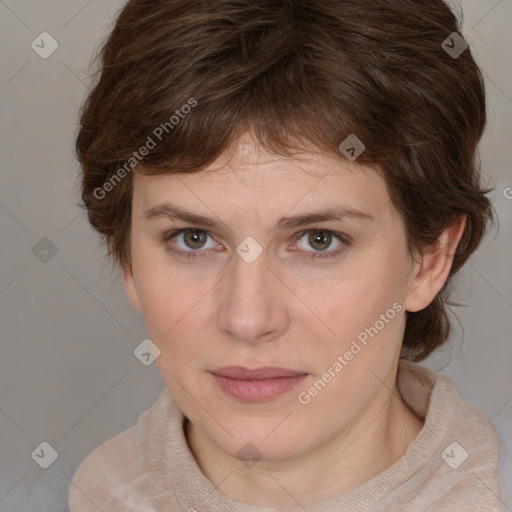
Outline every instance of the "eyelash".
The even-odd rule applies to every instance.
[[[330,259],[340,256],[351,244],[350,238],[340,233],[323,229],[309,229],[301,232],[294,236],[296,241],[301,239],[305,234],[317,232],[324,233],[332,236],[343,244],[340,248],[329,252],[314,252],[305,258],[315,261]],[[181,257],[185,257],[189,259],[200,258],[206,258],[210,257],[204,250],[190,251],[184,251],[177,249],[168,247],[167,250],[172,253],[176,254]],[[168,242],[178,236],[187,232],[194,231],[205,233],[210,235],[207,231],[196,228],[183,228],[174,230],[163,235],[162,242]]]

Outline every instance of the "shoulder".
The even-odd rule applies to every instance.
[[[73,475],[69,493],[69,505],[71,512],[84,512],[102,510],[110,510],[117,504],[121,504],[128,493],[134,491],[133,486],[136,481],[140,481],[144,470],[137,456],[136,433],[137,426],[133,426],[98,446],[83,460]],[[146,472],[148,477],[150,472]]]
[[[424,428],[414,444],[413,452],[420,449],[426,463],[424,478],[417,479],[422,489],[418,500],[436,504],[435,510],[459,510],[463,506],[465,510],[492,511],[499,510],[500,488],[498,474],[498,455],[500,443],[496,433],[489,422],[478,410],[463,399],[449,378],[442,374],[409,362],[401,363],[402,377],[402,393],[410,407],[419,415],[425,418]]]
[[[77,468],[73,476],[69,492],[69,507],[71,512],[98,512],[98,510],[122,510],[126,512],[151,512],[155,510],[152,499],[159,494],[151,465],[147,458],[148,445],[154,433],[151,425],[156,412],[166,405],[168,398],[166,393],[162,393],[152,407],[141,414],[136,424],[104,442],[87,455]]]
[[[436,505],[436,510],[442,511],[459,510],[461,506],[464,506],[464,510],[468,511],[483,512],[499,512],[501,509],[500,491],[495,489],[490,489],[488,484],[475,472],[468,474],[449,490],[439,501]]]

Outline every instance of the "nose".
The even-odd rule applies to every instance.
[[[286,305],[290,298],[290,292],[277,276],[277,272],[270,268],[265,250],[255,261],[249,263],[235,253],[233,266],[226,277],[219,283],[217,291],[219,308],[218,315],[218,325],[221,332],[228,335],[236,341],[252,343],[277,339],[285,333],[289,324],[289,312]]]

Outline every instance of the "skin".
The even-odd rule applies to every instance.
[[[405,311],[420,311],[430,303],[446,281],[465,223],[464,217],[443,232],[438,242],[414,262],[408,257],[403,221],[391,203],[385,183],[374,169],[312,150],[286,158],[266,153],[247,133],[232,150],[206,169],[194,174],[145,176],[134,174],[131,244],[132,265],[124,269],[125,286],[132,305],[143,314],[149,337],[162,352],[155,362],[169,390],[188,420],[186,431],[189,446],[203,473],[223,494],[236,501],[262,506],[289,507],[319,503],[350,491],[396,463],[417,436],[423,424],[401,400],[395,382],[405,324]],[[248,367],[277,366],[310,374],[298,388],[265,403],[240,402],[221,392],[209,371],[229,364]],[[404,307],[306,406],[298,401],[298,393],[308,390],[366,328],[372,326],[397,301]],[[372,221],[349,218],[318,223],[281,232],[269,230],[279,218],[342,204],[372,214]],[[146,211],[166,202],[215,219],[222,225],[217,229],[166,218],[143,218]],[[246,263],[235,250],[250,235],[265,249],[253,263]],[[263,457],[250,468],[237,457],[238,451],[250,441]],[[184,235],[162,242],[166,233],[179,228],[197,228],[196,238]],[[172,254],[170,247],[187,252],[202,252],[209,257],[192,259]],[[338,257],[314,261],[307,256],[333,252],[341,246],[346,246]],[[347,246],[324,230],[345,234],[352,240]],[[318,230],[326,237],[317,242],[307,235]]]

